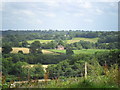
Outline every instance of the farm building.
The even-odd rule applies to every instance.
[[[56,49],[59,50],[64,50],[64,46],[60,45],[58,45]]]

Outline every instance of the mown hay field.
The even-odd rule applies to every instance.
[[[28,54],[29,52],[29,48],[23,48],[19,47],[15,47],[11,49],[14,49],[10,52],[13,53],[18,53],[18,51],[24,51],[22,52]],[[47,50],[42,49],[44,50],[42,50],[43,54],[52,54],[56,55],[58,54],[51,51]]]
[[[13,53],[18,53],[18,51],[23,51],[23,53],[29,53],[29,48],[20,48],[22,47],[18,48],[20,47],[15,47],[11,49],[14,49],[10,52]]]

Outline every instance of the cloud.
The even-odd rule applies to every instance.
[[[15,10],[11,13],[13,13],[13,15],[17,16],[16,15],[28,17],[35,17],[36,15],[33,11],[29,10],[17,10],[19,11]]]
[[[41,20],[36,20],[37,23],[42,24],[44,22]]]
[[[3,9],[3,4],[4,3],[0,2],[0,11],[4,10]]]
[[[38,25],[43,24],[43,21],[39,19],[34,18],[34,19],[28,21],[30,22],[26,21],[26,22],[33,25]]]
[[[109,5],[111,6],[109,7],[118,8],[118,2],[117,4],[115,3],[110,3]]]
[[[54,13],[49,12],[51,13],[48,12],[45,12],[44,15],[50,17],[56,17],[56,14]]]
[[[60,2],[58,1],[65,2],[69,2],[73,1],[74,3],[75,0],[63,0],[65,1],[61,0],[1,0],[4,2],[52,2],[50,1],[55,2]],[[85,0],[85,2],[118,2],[120,0]],[[76,0],[78,2],[84,2],[84,0]]]
[[[102,10],[97,8],[95,11],[98,12],[96,13],[100,15],[104,13],[104,11]]]
[[[35,15],[32,11],[28,10],[21,10],[20,12],[29,16],[34,16]]]
[[[45,0],[41,1],[41,2],[51,7],[59,7],[60,5],[60,0],[50,0],[52,1],[48,0]]]
[[[91,8],[92,8],[92,4],[89,2],[84,2],[83,4],[82,2],[82,7],[84,8],[88,8],[86,9]]]
[[[72,15],[77,16],[84,16],[84,14],[82,13],[75,13]]]
[[[93,20],[91,19],[84,19],[84,22],[91,23],[93,23]]]
[[[98,2],[118,2],[120,0],[95,0]]]
[[[27,28],[27,24],[29,28],[36,28],[36,26],[42,27],[45,28],[49,28],[53,26],[54,27],[59,29],[60,28],[65,26],[67,28],[81,28],[86,27],[87,29],[87,25],[92,24],[94,23],[95,26],[100,23],[102,25],[104,21],[110,20],[112,21],[108,23],[114,22],[111,19],[111,17],[117,17],[109,14],[112,12],[112,13],[116,13],[116,8],[112,6],[115,6],[111,4],[111,6],[109,4],[111,3],[107,3],[89,2],[80,2],[80,0],[44,0],[39,0],[39,2],[38,3],[34,3],[30,2],[31,3],[26,2],[18,3],[6,3],[5,7],[4,16],[4,21],[6,24],[5,28],[6,26],[7,28],[12,27],[14,27],[12,28],[19,26],[23,28]],[[17,22],[19,22],[14,24],[11,23],[12,21]],[[45,22],[52,22],[50,23],[43,23]],[[107,18],[108,19],[103,19],[103,18]],[[101,22],[97,22],[100,21],[101,19]],[[106,25],[105,23],[104,25]],[[40,25],[41,24],[43,25]],[[62,26],[59,26],[60,25]]]

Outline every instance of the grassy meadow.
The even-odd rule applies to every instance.
[[[74,54],[93,54],[98,51],[105,52],[103,51],[108,51],[110,50],[100,49],[84,49],[80,50],[73,50]],[[48,50],[53,52],[64,53],[65,55],[66,51],[67,50],[58,50],[52,49],[48,49]]]
[[[66,40],[68,44],[78,42],[81,40],[86,41],[93,42],[94,43],[98,41],[98,38],[74,38],[71,40]]]
[[[66,50],[62,50],[50,49],[46,49],[49,51],[57,53],[61,53],[65,54],[66,52]]]
[[[33,40],[28,40],[26,41],[30,44],[34,42],[35,41],[40,41],[42,43],[47,43],[55,40],[43,40],[39,39],[35,39]]]

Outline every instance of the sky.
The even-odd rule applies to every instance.
[[[82,2],[78,0],[41,0],[38,2],[14,2],[2,2],[2,10],[0,7],[0,13],[2,13],[2,30],[44,30],[48,29],[47,30],[51,29],[56,30],[91,30],[98,31],[96,30],[117,31],[118,29],[118,2],[91,2],[85,1],[87,2]]]

